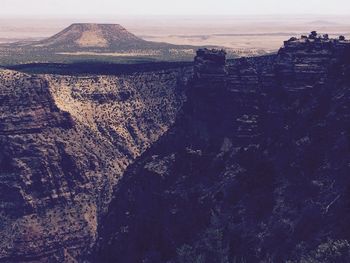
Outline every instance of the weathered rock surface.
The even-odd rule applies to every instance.
[[[313,33],[308,37],[288,40],[277,55],[257,58],[241,59],[225,63],[224,53],[219,51],[202,50],[197,53],[194,79],[188,91],[188,100],[183,107],[173,127],[154,145],[132,164],[117,185],[108,213],[99,226],[99,239],[94,256],[95,262],[284,262],[347,262],[350,258],[350,233],[347,226],[350,218],[349,206],[350,120],[350,43],[342,39],[332,40]]]
[[[73,123],[68,114],[59,110],[55,104],[49,90],[47,82],[43,79],[22,74],[10,71],[2,70],[0,82],[1,90],[0,99],[1,107],[0,134],[16,134],[41,132],[46,128],[63,127],[70,128],[73,124]]]
[[[7,70],[0,71],[0,244],[0,262],[80,262],[95,242],[97,226],[109,203],[114,185],[130,163],[164,133],[173,122],[177,112],[185,99],[185,87],[192,69],[179,69],[120,76],[92,76],[80,77],[47,75],[38,77]]]

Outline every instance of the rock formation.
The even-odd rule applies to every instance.
[[[127,31],[125,28],[118,24],[101,24],[81,23],[77,23],[71,25],[55,35],[47,39],[37,42],[35,45],[39,47],[48,47],[62,49],[66,50],[80,48],[106,48],[114,46],[126,46],[130,45],[133,46],[146,44],[146,41]]]
[[[100,219],[107,209],[112,193],[112,189],[127,166],[131,162],[163,134],[172,123],[185,98],[185,87],[192,69],[181,68],[169,70],[120,76],[32,76],[12,71],[4,70],[0,71],[0,221],[0,262],[79,262],[90,250],[96,239],[96,230]]]
[[[60,111],[55,104],[49,90],[47,82],[40,78],[9,71],[3,70],[1,72],[0,86],[1,88],[1,96],[0,98],[2,115],[0,121],[0,135],[12,134],[10,135],[19,134],[41,132],[47,128],[61,127],[70,128],[73,124],[68,113]]]
[[[194,78],[188,90],[188,99],[178,116],[174,125],[165,135],[130,166],[117,186],[106,216],[99,226],[99,241],[95,249],[94,262],[266,262],[342,262],[350,261],[350,233],[347,226],[350,215],[348,208],[350,183],[348,178],[350,157],[349,145],[350,119],[349,103],[350,95],[350,43],[343,39],[335,40],[319,36],[314,31],[309,37],[293,38],[286,42],[277,55],[241,59],[225,63],[224,53],[219,51],[201,50],[197,53]]]

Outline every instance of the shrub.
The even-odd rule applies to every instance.
[[[317,248],[306,255],[303,255],[299,260],[293,261],[288,261],[288,263],[343,263],[350,262],[350,244],[348,240],[335,240],[329,239],[327,242],[320,244]]]

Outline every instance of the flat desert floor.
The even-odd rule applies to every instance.
[[[123,17],[103,17],[89,18],[83,17],[74,19],[66,18],[29,18],[25,19],[5,18],[0,18],[0,43],[42,39],[50,36],[58,32],[72,23],[80,22],[109,23],[117,23],[123,25],[131,32],[147,40],[152,41],[203,46],[208,45],[221,46],[226,48],[233,49],[242,56],[274,52],[282,45],[284,40],[288,39],[293,36],[299,36],[303,34],[307,34],[314,29],[320,33],[327,33],[331,36],[345,35],[346,37],[350,37],[350,18],[345,16],[312,16],[304,15],[302,16],[199,16],[191,17],[183,16]]]

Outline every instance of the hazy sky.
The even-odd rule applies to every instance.
[[[155,14],[174,15],[196,15],[211,14],[215,15],[222,14],[350,14],[350,0],[0,0],[0,16],[11,16],[15,15],[22,16],[53,16],[51,15],[59,16],[63,15],[68,16],[75,14],[80,15],[113,15],[117,14],[130,15],[151,15]]]

